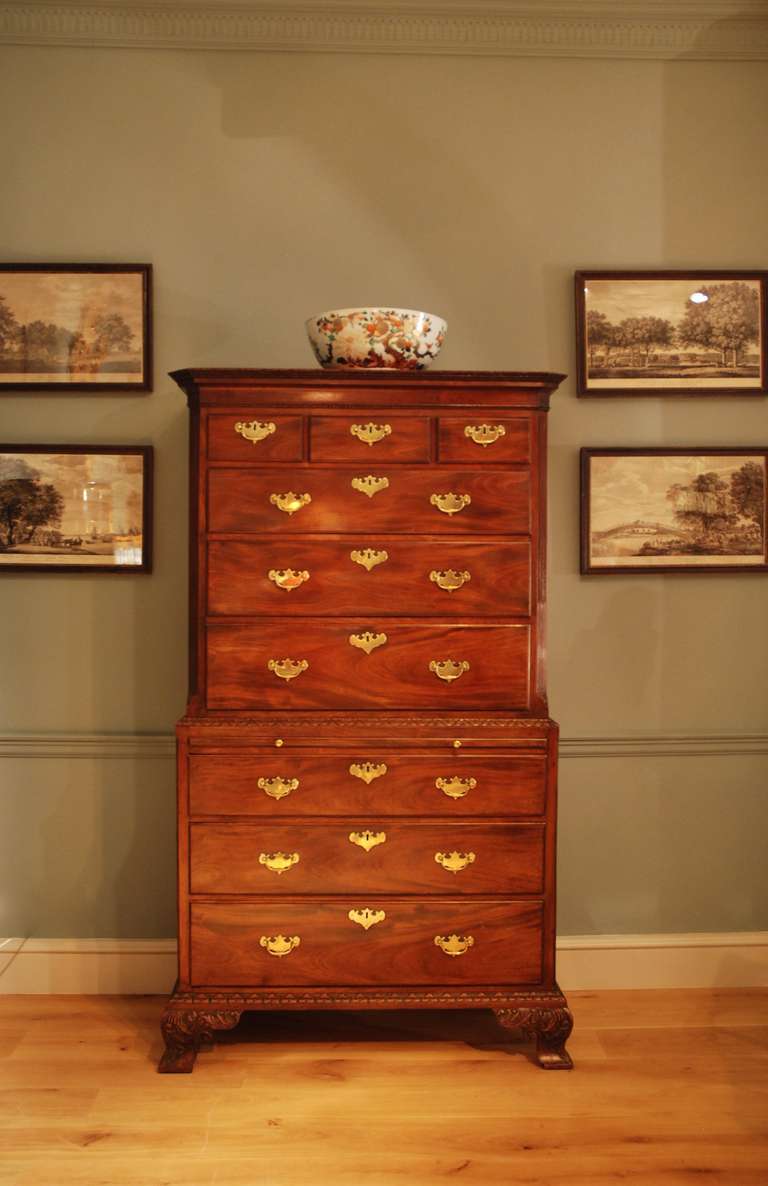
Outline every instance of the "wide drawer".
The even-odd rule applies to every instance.
[[[222,823],[197,822],[190,825],[190,890],[193,894],[358,893],[542,893],[544,828],[537,824],[443,823],[416,823],[366,816],[325,823],[286,822]]]
[[[296,986],[517,985],[533,985],[542,981],[543,907],[539,901],[505,902],[464,899],[401,900],[352,897],[348,895],[341,900],[294,902],[193,902],[191,908],[191,980],[193,985],[232,986]],[[350,920],[350,911],[363,921]],[[371,915],[385,916],[371,923]]]
[[[471,816],[534,817],[545,813],[546,757],[542,754],[490,757],[463,750],[441,755],[393,753],[385,749],[366,746],[346,754],[317,756],[273,749],[231,754],[190,754],[188,767],[190,812],[193,816],[236,815],[281,819],[291,816],[329,816],[385,813],[390,816]]]
[[[464,418],[460,419],[442,418],[439,423],[438,442],[438,453],[440,461],[470,461],[474,463],[528,463],[531,455],[531,421],[528,417],[499,418],[488,412],[486,417]]]
[[[267,460],[274,461],[297,461],[303,457],[303,418],[299,416],[265,414],[255,418],[250,411],[246,413],[210,414],[207,420],[208,442],[208,455],[211,460],[227,460],[257,463]]]
[[[459,540],[415,540],[396,536],[364,537],[354,541],[266,538],[256,543],[237,540],[210,540],[208,547],[208,613],[222,615],[259,614],[352,614],[482,616],[527,615],[530,611],[530,542],[527,538],[498,543],[478,543]]]
[[[396,417],[377,413],[373,418],[363,415],[335,417],[311,417],[310,438],[310,454],[313,461],[343,461],[379,464],[383,460],[387,462],[416,462],[429,460],[431,419],[424,417]]]
[[[264,619],[255,623],[209,622],[207,628],[207,705],[211,709],[268,708],[406,707],[435,709],[481,707],[525,709],[529,706],[530,627],[524,624],[482,625],[422,624],[417,622],[319,619]]]
[[[316,466],[263,469],[211,468],[208,475],[208,527],[211,532],[256,533],[273,532],[288,533],[393,531],[434,534],[525,534],[530,531],[531,509],[530,472],[525,468],[511,470],[389,467],[375,464],[375,458],[357,472]]]

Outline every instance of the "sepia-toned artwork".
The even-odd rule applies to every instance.
[[[0,389],[51,390],[78,388],[92,390],[151,390],[150,302],[151,265],[25,265],[1,264],[0,269]]]
[[[768,448],[729,449],[582,449],[582,573],[602,572],[764,570],[768,567],[766,551],[766,467]]]
[[[0,571],[70,571],[149,572],[151,568],[151,507],[152,449],[148,446],[22,446],[0,445]]]
[[[632,273],[576,272],[576,303],[578,391],[580,395],[764,395],[766,390],[766,273],[694,272]]]

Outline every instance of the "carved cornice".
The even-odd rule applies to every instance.
[[[66,46],[319,52],[621,58],[739,60],[768,58],[768,14],[764,0],[643,0],[504,0],[447,0],[385,5],[382,0],[302,0],[295,2],[265,2],[139,3],[104,0],[99,3],[14,3],[0,4],[0,43]]]

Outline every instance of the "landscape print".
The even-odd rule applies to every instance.
[[[138,265],[127,270],[87,266],[82,270],[46,269],[5,265],[0,268],[0,383],[4,386],[105,386],[146,388],[148,384],[147,329],[148,266]]]
[[[577,297],[580,307],[581,393],[683,392],[734,391],[744,394],[765,391],[763,334],[765,319],[763,280],[758,273],[752,278],[726,278],[696,274],[671,278],[653,278],[642,275],[607,278],[580,273],[577,279]]]
[[[700,570],[730,567],[747,568],[766,567],[766,450],[737,451],[659,450],[653,452],[584,450],[582,455],[584,511],[582,571],[694,568]]]
[[[147,535],[150,449],[143,447],[117,452],[88,447],[63,451],[9,450],[0,452],[0,569],[59,568],[148,570],[149,557]]]

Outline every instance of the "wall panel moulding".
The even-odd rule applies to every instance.
[[[13,1],[0,4],[0,44],[270,51],[573,57],[729,60],[768,59],[768,3],[764,0],[621,0],[477,0],[383,4],[382,0],[308,0],[302,2],[238,3],[216,0],[199,3],[133,3],[123,0],[54,3]]]

